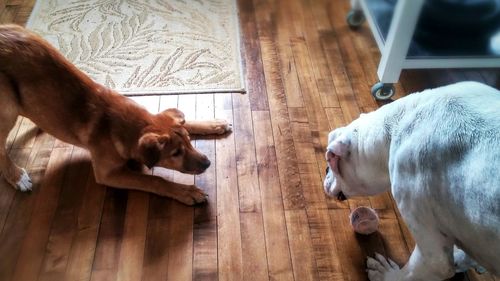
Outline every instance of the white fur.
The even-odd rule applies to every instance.
[[[362,116],[347,126],[330,132],[328,150],[335,154],[334,146],[340,139],[343,143],[350,142],[347,154],[338,161],[339,173],[329,172],[324,183],[325,192],[334,197],[341,191],[347,196],[373,195],[384,191],[391,190],[403,217],[414,237],[417,245],[408,262],[402,269],[396,268],[390,263],[385,263],[381,257],[368,259],[368,274],[371,281],[406,280],[442,280],[454,275],[455,269],[474,264],[469,257],[463,257],[455,248],[455,256],[458,264],[454,265],[454,245],[495,275],[500,273],[500,91],[477,82],[463,82],[410,95],[382,107],[378,110]]]
[[[28,174],[25,169],[22,169],[22,173],[20,178],[18,182],[16,184],[17,189],[18,189],[23,192],[30,191],[32,190],[32,182]]]

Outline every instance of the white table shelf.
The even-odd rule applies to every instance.
[[[489,46],[478,46],[478,48],[446,49],[438,51],[426,47],[414,38],[420,14],[425,0],[351,0],[352,10],[349,15],[362,13],[367,20],[381,53],[381,58],[377,72],[380,84],[389,85],[398,81],[402,69],[449,68],[500,68],[500,32],[500,20],[498,24],[498,31],[495,46],[497,53]]]

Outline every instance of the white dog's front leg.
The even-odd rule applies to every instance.
[[[367,264],[367,268],[368,276],[370,281],[440,281],[452,277],[454,273],[454,271],[448,258],[443,256],[439,252],[433,253],[436,255],[429,255],[424,258],[417,244],[407,264],[401,269],[391,260],[386,260],[383,256],[376,254],[375,258],[368,257]]]
[[[458,272],[464,272],[471,268],[475,269],[477,273],[481,274],[486,272],[486,269],[481,266],[464,252],[460,249],[455,246],[454,251],[454,259],[455,271]]]
[[[402,271],[397,264],[390,259],[387,259],[381,255],[375,252],[375,258],[367,257],[367,270],[368,276],[370,281],[375,281],[396,280],[402,280]]]

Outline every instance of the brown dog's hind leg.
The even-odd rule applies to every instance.
[[[0,110],[0,172],[8,183],[9,182],[13,187],[22,191],[30,191],[32,187],[31,179],[29,177],[26,171],[14,164],[10,158],[6,149],[6,141],[9,133],[15,124],[18,114],[18,106],[14,90],[13,91],[10,81],[5,76],[0,73],[0,103],[2,107]]]
[[[184,125],[186,129],[190,134],[203,135],[208,135],[213,134],[220,135],[232,131],[232,124],[231,124],[225,120],[221,119],[214,119],[216,120],[204,121],[186,121]]]

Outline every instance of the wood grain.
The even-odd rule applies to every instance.
[[[371,98],[370,88],[377,80],[376,72],[381,55],[366,23],[354,32],[344,21],[350,3],[346,0],[238,0],[242,65],[246,75],[247,94],[200,94],[133,97],[135,101],[154,114],[169,108],[180,108],[188,119],[201,120],[223,118],[233,124],[233,132],[220,136],[192,136],[192,144],[213,162],[204,174],[193,176],[157,167],[149,172],[173,181],[197,185],[209,195],[207,203],[192,207],[185,206],[172,199],[102,186],[96,183],[88,152],[58,140],[43,132],[27,118],[19,117],[7,140],[7,149],[15,163],[26,168],[33,180],[34,186],[32,193],[20,193],[0,179],[0,280],[62,280],[94,281],[107,280],[230,280],[297,280],[366,281],[365,260],[376,252],[386,255],[402,266],[407,260],[415,243],[390,194],[356,198],[341,202],[326,196],[322,187],[326,165],[324,154],[329,132],[356,119],[360,113],[376,110],[380,105]],[[496,69],[476,69],[462,70],[440,69],[436,70],[404,70],[396,87],[398,98],[410,93],[462,80],[479,81],[499,88],[500,72]],[[359,206],[371,206],[380,216],[380,231],[368,236],[354,234],[349,223],[349,213]],[[0,0],[0,23],[25,23],[36,0]],[[498,276],[468,272],[450,280],[499,281]]]

